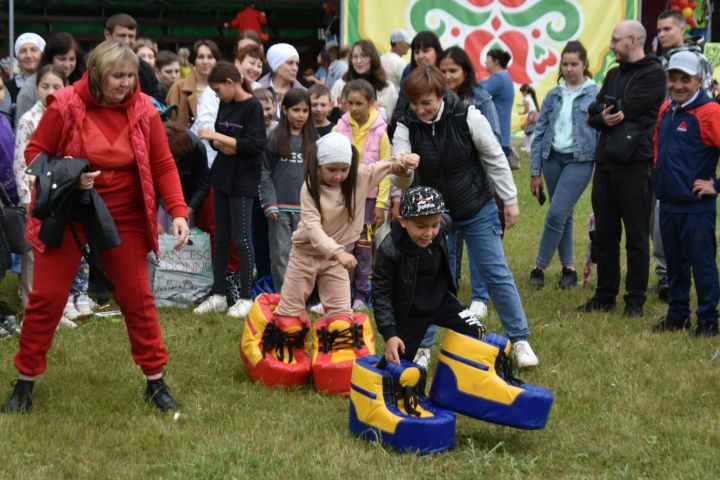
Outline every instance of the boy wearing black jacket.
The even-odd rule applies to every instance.
[[[401,201],[399,221],[392,224],[391,231],[379,247],[373,277],[372,299],[376,324],[385,341],[385,361],[398,364],[400,359],[413,360],[428,326],[432,324],[450,329],[465,334],[479,337],[484,328],[477,318],[457,299],[448,259],[446,236],[450,226],[450,219],[442,214],[446,211],[441,194],[430,187],[413,187],[406,192]]]

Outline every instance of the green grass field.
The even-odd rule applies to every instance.
[[[695,339],[683,334],[652,334],[650,328],[664,312],[664,305],[651,295],[643,319],[624,320],[618,312],[607,314],[578,314],[574,308],[592,295],[592,289],[559,290],[554,286],[561,270],[557,262],[547,270],[547,287],[542,291],[530,290],[528,278],[537,251],[545,210],[529,195],[527,157],[515,176],[521,199],[521,221],[505,236],[505,249],[519,288],[532,333],[531,342],[540,359],[540,367],[519,373],[523,380],[550,388],[556,397],[547,427],[540,431],[520,431],[458,416],[456,448],[450,452],[422,457],[398,453],[352,437],[347,429],[348,400],[317,394],[310,386],[283,390],[253,385],[239,359],[238,348],[241,322],[221,315],[194,316],[188,311],[167,309],[160,312],[166,342],[171,355],[166,375],[181,409],[180,421],[174,422],[143,401],[144,378],[131,359],[124,324],[107,319],[92,320],[74,331],[62,330],[56,335],[46,374],[36,382],[34,411],[28,415],[0,415],[0,478],[107,478],[111,479],[170,478],[394,479],[457,478],[720,478],[717,449],[720,444],[720,340]],[[0,342],[0,396],[3,403],[16,373],[11,362],[18,342],[7,340]],[[581,269],[587,244],[588,190],[576,210],[576,260]],[[4,298],[14,298],[15,280],[10,275],[3,285]],[[500,331],[499,320],[492,308],[486,323],[490,331]],[[461,297],[469,297],[465,270]]]

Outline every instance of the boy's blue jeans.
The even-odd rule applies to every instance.
[[[548,158],[543,163],[543,171],[549,195],[550,202],[545,221],[536,262],[538,266],[545,268],[549,265],[557,249],[562,266],[574,265],[573,235],[573,209],[592,178],[593,162],[575,162],[572,154],[560,153],[552,150]]]
[[[514,342],[527,339],[530,335],[525,314],[521,304],[520,297],[506,259],[503,249],[501,238],[502,230],[497,214],[497,208],[494,201],[490,200],[474,215],[468,219],[453,222],[453,230],[461,231],[468,246],[468,250],[481,278],[488,288],[489,293],[507,336]],[[424,343],[427,339],[428,333],[420,346],[430,348]]]
[[[695,281],[698,303],[696,312],[698,325],[718,324],[718,306],[720,298],[720,289],[716,259],[716,239],[715,235],[716,219],[716,211],[690,213],[673,213],[663,208],[662,201],[659,213],[660,226],[665,254],[670,291],[667,321],[671,323],[678,323],[690,317],[690,300],[691,272]]]

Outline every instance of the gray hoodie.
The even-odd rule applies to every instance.
[[[273,153],[276,136],[274,130],[269,139],[262,166],[259,193],[261,207],[266,216],[282,211],[300,213],[300,192],[304,179],[304,161],[302,151],[302,137],[294,135],[290,136],[290,145],[291,159],[283,158]]]

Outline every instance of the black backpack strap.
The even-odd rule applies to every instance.
[[[457,129],[464,135],[470,137],[470,132],[469,127],[467,123],[467,117],[470,106],[470,103],[463,108],[459,105],[455,107],[455,111],[453,115],[453,120],[455,123]]]

